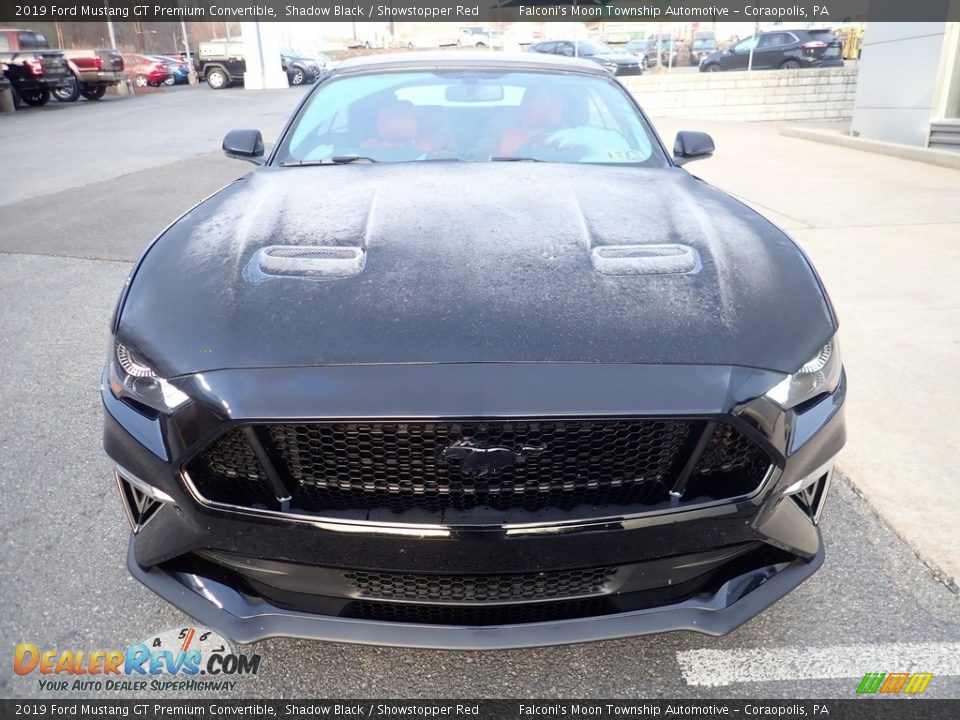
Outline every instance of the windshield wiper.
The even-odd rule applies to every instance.
[[[490,158],[492,162],[544,162],[540,159],[531,157],[511,156],[499,156]]]
[[[297,167],[327,165],[334,165],[347,164],[356,162],[369,163],[374,163],[379,162],[374,159],[369,157],[354,155],[347,155],[345,156],[335,156],[326,158],[307,160],[294,160],[284,161],[279,164],[283,167]]]

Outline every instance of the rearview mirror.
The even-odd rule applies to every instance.
[[[675,164],[682,165],[693,160],[706,158],[712,155],[715,149],[714,142],[709,134],[696,131],[679,131],[676,137],[673,151]]]
[[[450,102],[461,102],[465,103],[474,102],[494,102],[502,100],[504,96],[504,90],[502,85],[476,82],[466,82],[461,84],[449,85],[445,91],[445,99]]]
[[[259,165],[263,165],[264,146],[261,131],[254,129],[237,129],[229,132],[225,135],[222,145],[222,150],[227,157],[244,160]]]

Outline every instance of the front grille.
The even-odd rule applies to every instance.
[[[202,459],[202,483],[201,492],[208,498],[221,498],[223,502],[244,506],[267,507],[277,500],[268,482],[266,473],[241,429],[236,429],[222,436],[204,451]]]
[[[346,571],[343,577],[357,589],[361,597],[367,598],[432,602],[483,602],[569,598],[602,593],[616,571],[614,566],[588,569],[552,571],[536,573],[485,575],[434,575]]]
[[[398,512],[416,508],[438,511],[450,508],[462,510],[483,506],[501,510],[520,508],[531,511],[552,507],[569,509],[581,504],[627,504],[653,501],[671,472],[673,463],[688,439],[689,425],[673,421],[586,421],[529,423],[451,423],[292,425],[269,425],[269,434],[299,491],[303,505],[312,510],[386,506]],[[442,457],[447,448],[466,439],[476,447],[508,448],[526,456],[523,461],[484,476],[470,471],[466,460]]]
[[[290,494],[288,509],[306,513],[391,511],[395,513],[418,511],[441,517],[446,513],[519,512],[558,511],[607,506],[650,508],[670,501],[669,492],[705,427],[705,421],[673,419],[586,419],[541,421],[289,423],[256,426],[256,432]],[[206,500],[237,505],[260,504],[270,507],[271,490],[264,471],[240,428],[233,428],[209,446],[187,467],[192,481]],[[751,492],[759,485],[771,461],[764,451],[732,425],[719,423],[689,481],[684,500],[729,498]]]

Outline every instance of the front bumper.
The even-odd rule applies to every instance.
[[[229,586],[199,575],[166,572],[158,568],[146,569],[137,563],[132,537],[126,558],[130,574],[151,590],[202,624],[239,643],[250,643],[274,637],[294,637],[324,641],[426,648],[488,650],[568,644],[687,630],[714,636],[722,636],[732,631],[783,597],[819,569],[824,559],[823,547],[808,561],[798,559],[776,571],[757,570],[727,582],[711,595],[693,598],[672,605],[594,617],[496,627],[458,627],[384,622],[328,617],[281,608],[260,599],[247,597]]]
[[[142,583],[207,626],[241,643],[279,636],[390,645],[482,649],[570,643],[683,629],[721,636],[744,623],[809,577],[823,562],[823,548],[814,516],[782,491],[802,478],[823,472],[844,442],[842,407],[846,385],[801,413],[784,413],[757,394],[776,383],[775,374],[731,368],[675,368],[620,366],[412,367],[399,368],[337,368],[207,372],[189,391],[195,401],[170,418],[149,419],[105,391],[105,448],[125,473],[158,490],[166,498],[132,536],[128,553],[129,570]],[[558,522],[492,526],[407,525],[322,518],[294,518],[215,507],[198,501],[181,472],[191,454],[233,421],[318,417],[364,417],[408,417],[414,400],[424,417],[544,417],[718,414],[753,426],[768,443],[777,461],[762,486],[750,496],[681,508]],[[418,576],[553,573],[604,565],[616,568],[615,578],[586,600],[603,604],[602,609],[539,616],[511,611],[564,604],[558,599],[489,604],[504,618],[474,623],[465,619],[479,604],[456,607],[401,601],[372,602],[342,581],[348,571]]]

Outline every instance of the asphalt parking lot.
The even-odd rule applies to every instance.
[[[59,649],[119,648],[188,619],[129,578],[124,565],[127,532],[100,439],[99,377],[108,340],[107,322],[123,280],[145,244],[180,212],[250,168],[217,152],[224,132],[234,127],[260,127],[270,142],[303,90],[251,92],[180,88],[147,96],[30,110],[0,119],[3,166],[11,179],[0,186],[0,438],[1,649],[24,641]],[[723,639],[683,633],[555,648],[472,653],[357,646],[275,639],[254,646],[263,657],[260,676],[238,686],[238,697],[853,697],[860,677],[870,671],[921,671],[935,673],[927,697],[960,697],[960,599],[945,580],[936,547],[952,552],[949,540],[923,541],[921,527],[874,510],[884,502],[863,497],[885,471],[898,482],[910,482],[909,470],[883,465],[898,458],[864,416],[852,409],[850,462],[841,466],[851,477],[835,482],[823,522],[827,563],[811,580],[747,625]],[[815,201],[801,190],[779,192],[773,187],[785,163],[802,175],[805,162],[819,162],[805,141],[782,139],[774,127],[699,124],[717,138],[718,156],[690,169],[753,203],[798,237],[821,267],[827,281],[840,283],[864,232],[883,234],[896,220],[842,196]],[[832,288],[842,318],[852,316],[853,330],[844,347],[848,363],[869,376],[874,337],[862,297],[846,285]],[[931,191],[913,211],[931,221],[923,236],[936,243],[960,229],[960,205],[941,207],[952,196]],[[888,206],[917,187],[917,173],[950,190],[948,171],[886,158],[883,162],[910,165],[905,172],[884,175]],[[858,165],[865,153],[836,148],[829,178],[843,186],[845,172],[869,189],[873,176]],[[42,696],[35,678],[19,677],[0,672],[0,697]],[[927,508],[930,535],[956,534],[955,506]],[[857,230],[842,222],[859,213],[872,216],[876,230]],[[851,402],[873,411],[851,368]],[[890,434],[910,433],[895,418],[883,418]],[[672,121],[659,126],[668,143],[680,123]],[[957,312],[946,297],[938,311]],[[947,392],[957,385],[953,378],[942,381]]]

